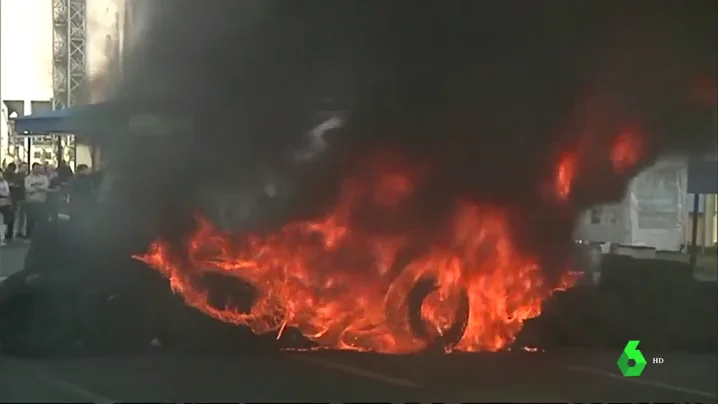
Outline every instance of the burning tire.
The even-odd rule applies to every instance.
[[[433,277],[424,277],[417,282],[410,292],[407,299],[408,305],[408,316],[409,324],[414,335],[428,342],[427,350],[431,350],[440,349],[445,351],[450,350],[457,345],[463,336],[468,324],[470,305],[469,299],[467,291],[463,288],[460,291],[459,303],[454,314],[454,321],[452,325],[437,335],[436,332],[431,332],[429,325],[423,317],[421,312],[422,306],[432,292],[439,290],[438,280]]]

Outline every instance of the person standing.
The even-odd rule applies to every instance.
[[[55,177],[57,176],[57,171],[55,166],[51,164],[47,163],[43,164],[45,174],[47,175],[49,180],[51,180]]]
[[[95,202],[95,185],[88,166],[84,164],[77,165],[76,173],[70,182],[69,187],[70,220],[76,223],[83,223],[88,216]]]
[[[47,198],[46,211],[50,221],[54,221],[58,219],[61,203],[67,199],[67,187],[73,175],[71,168],[66,165],[60,165],[55,175],[49,175],[49,188]]]
[[[7,225],[7,235],[6,239],[8,242],[12,241],[15,235],[15,230],[17,230],[17,236],[21,238],[25,237],[23,233],[23,226],[25,223],[25,214],[24,210],[25,192],[24,182],[28,165],[21,163],[19,170],[15,163],[10,163],[6,168],[4,175],[6,180],[9,184],[12,204],[12,220]]]
[[[47,199],[47,193],[49,189],[49,181],[44,171],[43,166],[38,163],[34,163],[30,174],[25,179],[25,207],[27,218],[25,236],[29,239],[31,238],[36,226],[40,224],[47,217],[45,213],[45,206]]]
[[[18,232],[18,237],[26,239],[27,215],[25,204],[26,193],[25,190],[25,179],[29,173],[29,165],[25,162],[21,162],[18,168],[18,174],[15,179],[17,182],[17,187],[22,189],[21,199],[17,206],[17,212],[15,222],[16,232]]]
[[[8,234],[12,234],[13,228],[14,217],[13,213],[11,196],[9,183],[7,181],[4,177],[4,173],[0,169],[0,217],[2,220],[2,224],[0,227],[0,245],[5,245],[8,241]],[[9,237],[10,241],[13,237]]]

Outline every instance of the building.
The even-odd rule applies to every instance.
[[[681,157],[663,158],[632,180],[624,199],[616,204],[597,206],[584,213],[580,220],[577,237],[583,240],[595,242],[607,242],[619,244],[649,246],[659,250],[672,251],[682,250],[685,245],[690,245],[691,241],[693,206],[693,196],[687,193],[687,158]],[[701,197],[698,212],[698,231],[697,246],[714,247],[718,241],[718,198],[714,193]]]
[[[3,0],[0,4],[0,50],[0,96],[2,100],[2,116],[0,120],[0,161],[8,162],[13,159],[26,159],[28,146],[32,162],[56,160],[54,143],[48,139],[33,138],[32,143],[26,139],[12,136],[11,117],[28,115],[52,108],[53,88],[53,0]],[[80,102],[96,102],[108,98],[118,79],[119,54],[124,16],[124,0],[86,0],[86,35],[85,56],[87,89]],[[74,162],[92,164],[89,147],[78,143],[75,156],[68,156]]]
[[[18,155],[25,156],[25,139],[14,139],[11,134],[10,118],[17,116],[22,116],[52,108],[52,0],[2,0],[0,7],[0,95],[3,101],[2,116],[0,120],[0,161],[8,162]],[[47,154],[46,147],[38,145],[32,156],[41,159]]]

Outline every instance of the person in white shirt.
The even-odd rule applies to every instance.
[[[26,224],[26,238],[30,239],[37,225],[47,217],[44,211],[47,198],[47,193],[49,189],[49,180],[42,166],[38,163],[33,163],[31,173],[25,179],[25,186],[26,196],[25,203],[27,219]]]
[[[5,245],[7,237],[7,229],[12,227],[13,218],[14,214],[13,210],[9,184],[4,177],[4,173],[0,169],[0,218],[3,222],[0,226],[0,245]]]

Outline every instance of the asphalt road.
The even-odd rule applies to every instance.
[[[224,354],[170,353],[158,349],[144,354],[102,357],[63,358],[48,360],[27,360],[0,356],[0,402],[89,402],[104,403],[124,401],[145,402],[176,402],[309,401],[472,402],[610,401],[637,402],[641,401],[718,403],[718,355],[662,354],[644,351],[650,363],[641,377],[626,378],[619,375],[615,364],[620,352],[580,349],[535,353],[519,351],[496,354],[471,354],[395,356],[341,352],[232,353]],[[0,250],[0,270],[6,274],[18,268],[24,256],[22,246]],[[650,364],[652,357],[663,357],[664,364]]]
[[[30,245],[18,242],[15,244],[0,247],[0,278],[5,277],[21,269],[24,264],[24,258]]]
[[[388,356],[343,352],[202,355],[155,352],[134,356],[128,356],[42,360],[24,360],[0,357],[0,402],[37,401],[76,401],[103,403],[122,401],[147,402],[236,401],[321,401],[334,402],[366,400],[400,402],[472,402],[625,401],[638,402],[642,401],[718,403],[716,388],[718,361],[715,355],[665,355],[663,365],[648,365],[643,375],[636,378],[626,378],[618,375],[615,363],[618,352],[574,351],[548,353],[525,353]]]

